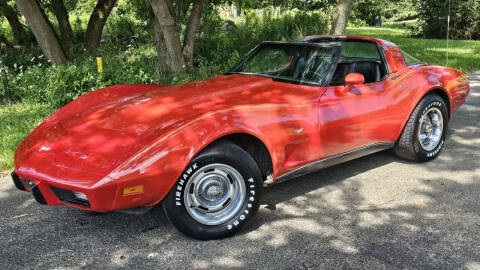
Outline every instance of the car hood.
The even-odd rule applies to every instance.
[[[66,106],[50,117],[30,134],[17,149],[15,156],[16,172],[34,173],[55,178],[61,177],[62,171],[78,171],[78,176],[88,172],[90,178],[100,180],[130,157],[149,145],[164,134],[203,114],[257,101],[262,102],[262,93],[270,89],[269,85],[273,83],[271,79],[257,76],[239,75],[222,76],[206,80],[175,86],[136,85],[111,87],[98,90],[81,97]],[[88,184],[94,184],[82,178]]]

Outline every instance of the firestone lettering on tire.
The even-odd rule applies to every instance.
[[[435,150],[431,152],[430,151],[427,155],[428,157],[432,157],[438,154],[438,152],[442,149],[444,142],[444,140],[441,140],[439,144]]]
[[[442,103],[437,101],[431,103],[423,110],[422,115],[426,113],[426,111],[430,109],[430,108],[434,106],[441,107],[442,107]]]
[[[437,147],[432,151],[428,153],[427,152],[427,157],[433,157],[437,155],[442,148],[444,143],[444,142],[443,138],[439,143]],[[440,108],[442,107],[442,103],[438,101],[436,101],[431,103],[423,110],[422,115],[424,115],[430,108],[435,106]]]
[[[247,208],[244,210],[242,215],[240,215],[238,219],[234,220],[232,224],[227,225],[227,229],[230,230],[235,227],[239,225],[241,220],[242,221],[245,220],[247,216],[250,213],[249,208],[250,210],[253,206],[250,202],[252,202],[256,199],[252,196],[250,196],[248,200],[249,202],[248,204],[247,202]],[[256,182],[252,179],[254,178],[250,178],[246,181],[252,184],[249,186],[249,187],[253,189],[256,186],[252,183],[254,183]],[[250,194],[253,195],[255,195],[255,191],[254,190],[250,190]]]

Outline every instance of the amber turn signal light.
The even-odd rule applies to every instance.
[[[122,191],[122,195],[127,196],[125,195],[130,195],[139,194],[144,192],[144,185],[140,185],[138,186],[128,187],[123,189]]]

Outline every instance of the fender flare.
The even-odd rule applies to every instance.
[[[397,141],[401,135],[409,119],[416,107],[425,96],[432,93],[443,93],[439,95],[445,100],[448,109],[449,115],[449,121],[451,118],[453,113],[451,109],[452,98],[448,91],[446,91],[443,87],[439,86],[435,86],[426,91],[421,94],[417,95],[409,109],[409,113],[406,116],[402,122],[401,128],[397,134],[396,135],[396,140],[394,141]],[[444,98],[447,97],[447,99]]]

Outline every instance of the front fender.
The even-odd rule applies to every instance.
[[[149,206],[157,204],[166,196],[191,160],[201,151],[213,142],[227,135],[237,133],[246,133],[256,137],[265,144],[274,160],[271,144],[256,125],[246,124],[244,111],[249,110],[251,114],[259,111],[252,107],[244,107],[212,112],[187,121],[183,121],[173,125],[168,131],[154,142],[127,161],[107,177],[117,183],[118,190],[114,205],[114,209],[124,209],[140,205]],[[124,196],[120,193],[125,188],[144,184],[144,194]]]
[[[22,158],[28,153],[33,151],[32,148],[39,139],[40,131],[54,127],[61,121],[65,121],[74,120],[80,118],[80,114],[85,111],[95,107],[100,107],[117,102],[120,100],[126,100],[134,98],[147,91],[160,88],[167,85],[143,84],[132,84],[130,85],[118,85],[102,88],[88,93],[79,97],[55,112],[45,120],[38,126],[20,143],[15,152],[14,160],[16,165],[20,163]]]

